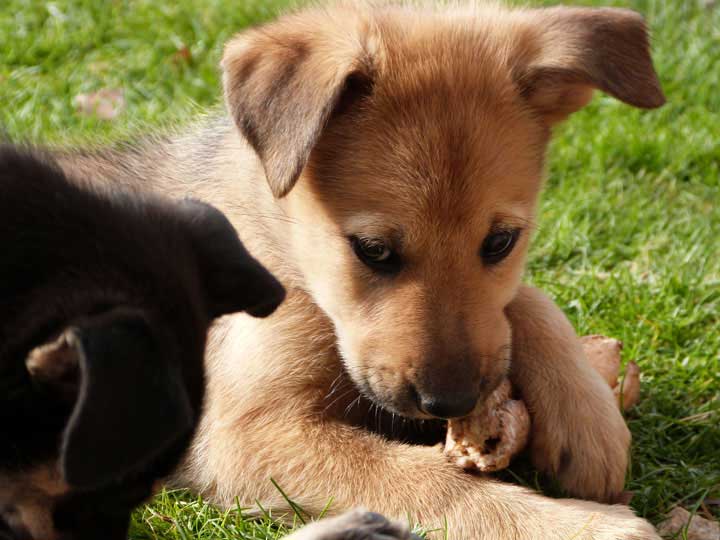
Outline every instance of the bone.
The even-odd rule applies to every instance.
[[[512,399],[512,385],[506,378],[489,397],[481,410],[470,416],[449,421],[444,452],[448,459],[463,469],[487,473],[507,468],[513,457],[525,448],[530,430],[531,418],[523,401]],[[640,371],[638,365],[632,361],[627,363],[624,377],[619,381],[623,343],[616,339],[600,335],[591,335],[580,338],[588,361],[613,390],[620,408],[627,411],[638,403],[640,395]]]

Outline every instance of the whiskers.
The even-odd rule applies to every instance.
[[[324,402],[330,400],[323,409],[323,414],[326,414],[332,407],[351,395],[353,393],[358,391],[346,375],[344,371],[341,370],[337,377],[333,381],[330,385],[328,392],[323,399]],[[345,416],[346,416],[350,408],[355,402],[359,400],[360,396],[352,400],[346,411]]]
[[[347,418],[347,417],[351,410],[354,406],[359,404],[361,400],[362,396],[358,395],[355,399],[350,402],[350,403],[345,409],[343,416],[343,418]]]
[[[366,429],[387,439],[411,444],[432,445],[440,441],[444,435],[444,422],[439,420],[408,417],[386,409],[373,401],[368,408],[362,426]]]
[[[355,407],[360,405],[364,398],[357,388],[347,375],[343,369],[330,385],[328,392],[324,397],[323,401],[329,401],[323,410],[324,415],[329,412],[333,407],[354,394],[357,394],[345,407],[341,418],[346,419]]]
[[[364,429],[390,440],[413,444],[435,444],[444,437],[444,429],[441,421],[430,419],[414,418],[408,417],[386,408],[369,394],[369,390],[356,386],[346,371],[342,370],[331,383],[323,400],[325,404],[322,413]]]

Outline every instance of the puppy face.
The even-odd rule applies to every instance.
[[[365,393],[402,415],[452,416],[466,414],[495,387],[508,368],[510,329],[503,311],[519,285],[542,172],[542,149],[547,133],[516,103],[499,95],[456,92],[452,85],[438,85],[435,77],[429,76],[398,98],[397,87],[402,81],[376,85],[374,97],[359,114],[336,119],[320,141],[307,172],[307,183],[289,195],[287,203],[290,213],[309,226],[296,228],[295,252],[315,298],[335,323],[339,346],[349,372]],[[415,109],[410,102],[417,95],[433,96],[424,106]],[[441,103],[457,103],[457,109],[449,116]]]
[[[643,18],[627,10],[560,9],[508,11],[493,7],[464,11],[442,11],[392,7],[371,9],[345,8],[298,14],[236,39],[227,47],[224,59],[226,98],[239,127],[262,158],[272,190],[298,225],[291,229],[294,260],[305,278],[307,288],[335,325],[339,346],[349,374],[364,393],[387,408],[404,415],[446,418],[468,414],[497,384],[508,369],[511,331],[504,310],[518,288],[541,182],[544,152],[552,125],[586,104],[597,87],[632,105],[649,108],[661,105],[664,99],[650,61]]]

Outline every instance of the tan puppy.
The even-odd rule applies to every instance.
[[[533,414],[532,456],[539,469],[554,474],[572,495],[608,501],[623,488],[630,436],[607,385],[585,362],[580,345],[566,318],[543,293],[519,284],[542,180],[544,154],[552,126],[589,102],[595,88],[637,107],[654,108],[665,102],[650,60],[645,22],[637,13],[618,9],[560,8],[510,11],[497,7],[450,8],[341,6],[303,11],[240,35],[227,45],[223,61],[226,102],[235,125],[221,118],[170,140],[159,141],[128,154],[66,155],[66,167],[114,180],[129,166],[155,181],[149,188],[203,198],[225,210],[249,248],[288,288],[288,299],[276,314],[262,322],[242,315],[226,319],[212,334],[208,352],[208,397],[202,426],[178,479],[221,505],[262,503],[280,511],[287,506],[268,480],[272,477],[305,509],[318,513],[332,496],[336,512],[358,505],[433,527],[448,527],[449,538],[625,539],[656,538],[653,528],[624,507],[572,500],[551,500],[519,487],[465,474],[449,465],[436,447],[406,444],[429,424],[406,420],[457,417],[475,408],[508,371]]]

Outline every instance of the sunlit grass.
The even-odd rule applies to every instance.
[[[552,148],[548,181],[527,278],[551,293],[572,319],[580,333],[604,333],[624,340],[624,358],[637,360],[642,370],[643,400],[627,417],[634,436],[632,468],[627,487],[636,493],[631,505],[640,513],[656,521],[677,501],[691,508],[706,497],[720,498],[720,64],[720,8],[705,9],[700,2],[679,0],[613,2],[645,13],[653,30],[654,56],[669,103],[657,112],[639,112],[602,95],[562,127]],[[280,1],[163,0],[67,1],[5,0],[0,6],[0,129],[14,139],[80,141],[121,138],[145,129],[180,122],[219,102],[218,62],[223,41],[245,25],[271,17]],[[249,519],[241,510],[221,511],[187,494],[175,492],[161,494],[154,503],[134,514],[131,537],[136,539],[275,538],[286,532],[269,518]],[[103,88],[123,88],[128,106],[115,121],[107,122],[77,115],[72,97]],[[522,481],[534,484],[533,473],[523,473]]]

